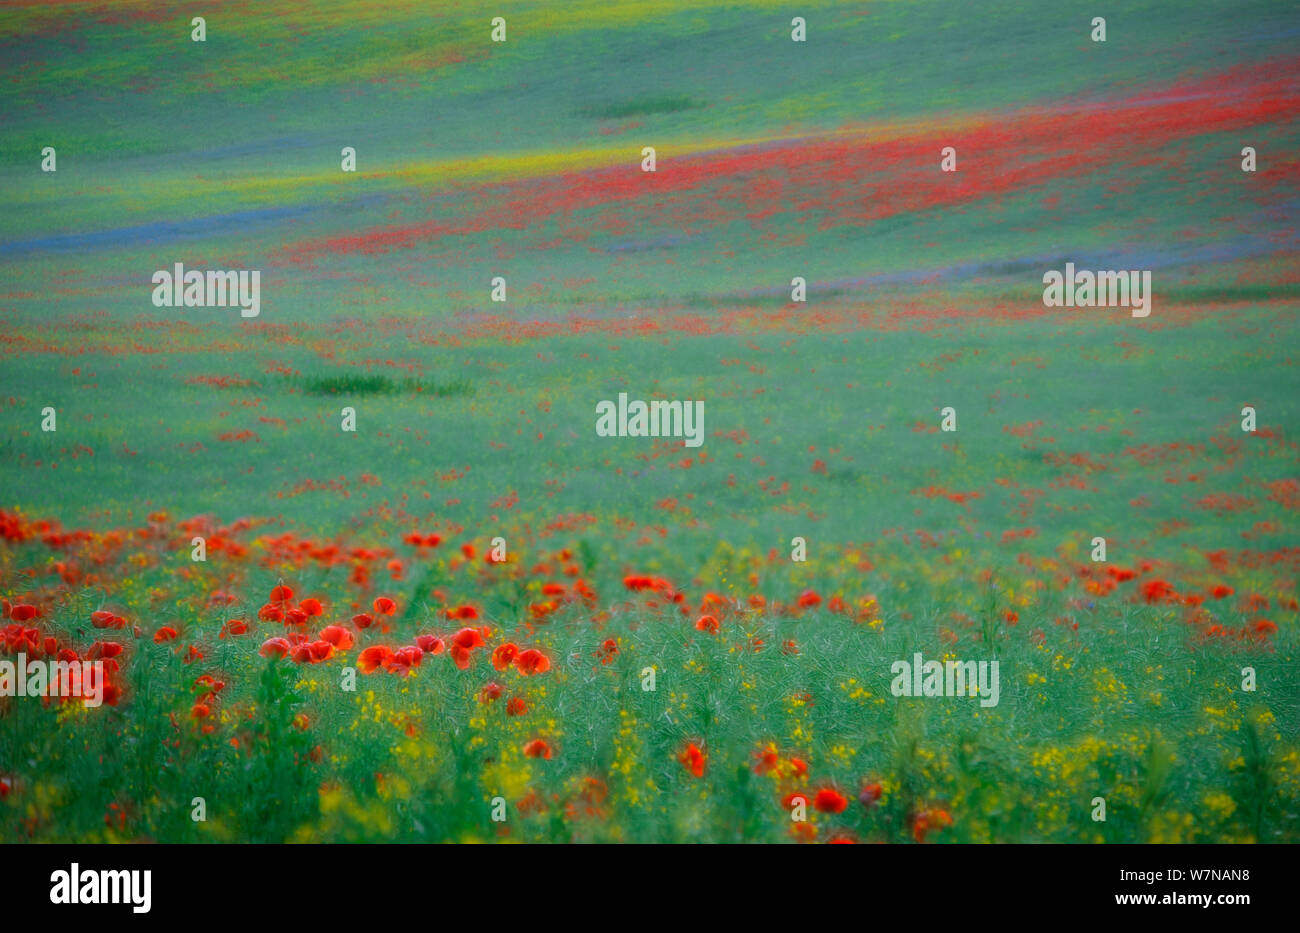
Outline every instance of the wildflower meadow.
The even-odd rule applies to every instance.
[[[0,835],[4,843],[1292,843],[1300,841],[1300,475],[1298,464],[1300,17],[1284,2],[866,2],[281,2],[207,5],[125,1],[7,5],[0,16]]]

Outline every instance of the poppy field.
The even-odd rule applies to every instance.
[[[1098,41],[1092,4],[741,2],[414,3],[215,4],[197,41],[188,8],[146,1],[13,6],[0,13],[0,725],[0,842],[1263,843],[1300,841],[1299,261],[1300,18],[1279,3],[1112,4]],[[1066,267],[1150,271],[1150,312],[1044,304],[1044,273]],[[702,440],[598,433],[598,404],[619,398],[702,401]],[[260,306],[157,300],[153,275],[185,268],[260,271]],[[17,686],[18,660],[94,664],[97,702]],[[924,662],[990,665],[994,693],[922,689]]]

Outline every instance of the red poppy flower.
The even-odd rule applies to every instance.
[[[524,715],[527,711],[527,704],[522,698],[517,696],[511,698],[507,704],[506,711],[508,715],[513,716]]]
[[[456,632],[452,639],[455,645],[464,649],[469,650],[484,646],[485,642],[482,634],[477,628],[467,627]]]
[[[504,689],[501,684],[494,682],[490,682],[481,689],[479,696],[481,702],[485,703],[497,700],[502,694]]]
[[[528,757],[550,759],[552,756],[552,749],[545,740],[539,738],[529,741],[523,748],[524,754]]]
[[[473,657],[473,651],[453,642],[448,651],[449,655],[459,670],[466,670],[470,667]]]
[[[544,653],[534,647],[520,652],[515,661],[516,667],[520,674],[527,676],[546,672],[550,667],[550,660]]]
[[[365,648],[358,656],[358,667],[363,673],[368,674],[374,673],[378,668],[385,664],[392,654],[392,650],[386,646],[376,645]]]
[[[178,638],[178,633],[172,626],[163,626],[154,633],[153,640],[157,643],[161,643]]]
[[[712,634],[716,634],[719,630],[719,623],[716,617],[709,615],[702,615],[695,624],[695,629]]]
[[[279,603],[281,604],[289,602],[293,597],[293,590],[286,586],[282,585],[278,585],[272,589],[269,599],[270,603]]]
[[[818,791],[814,798],[814,808],[821,812],[836,813],[843,812],[848,803],[847,799],[834,788],[823,788]]]
[[[264,642],[258,652],[265,657],[271,657],[282,658],[290,651],[291,647],[287,639],[280,637],[273,637]]]
[[[97,642],[92,645],[87,654],[87,658],[91,660],[101,658],[108,659],[116,657],[121,654],[124,649],[121,644],[114,642]]]
[[[415,642],[424,653],[436,655],[441,653],[445,650],[445,645],[442,639],[435,635],[418,635]]]
[[[797,601],[798,606],[802,608],[807,608],[816,606],[820,604],[822,600],[821,596],[811,589],[803,592],[799,597]]]
[[[527,794],[515,804],[520,814],[524,816],[546,812],[547,807],[545,801],[537,793],[535,789],[530,789]]]
[[[528,607],[531,615],[537,619],[542,619],[559,608],[559,601],[554,600],[537,603],[530,603]]]
[[[405,646],[394,651],[385,662],[385,668],[388,672],[400,675],[408,675],[412,669],[419,666],[422,660],[423,652],[416,646]]]
[[[391,616],[396,613],[396,603],[391,598],[384,596],[380,596],[375,599],[373,603],[373,608],[375,612],[382,615]]]
[[[352,622],[357,628],[363,630],[373,625],[374,620],[372,616],[364,613],[353,615]]]
[[[688,744],[678,756],[679,761],[697,778],[703,778],[707,756],[694,742]]]
[[[314,598],[308,598],[301,601],[298,608],[307,615],[314,617],[323,614],[324,609],[320,601]]]
[[[870,783],[863,786],[859,794],[859,801],[865,807],[870,808],[881,799],[883,792],[883,788],[881,784],[877,783]]]
[[[106,680],[102,688],[103,703],[110,706],[116,706],[124,694],[118,685]]]
[[[492,651],[491,662],[494,668],[498,670],[504,670],[510,666],[519,652],[518,646],[513,643],[506,642],[498,646]]]
[[[779,766],[779,755],[774,745],[770,744],[754,753],[755,760],[754,771],[759,774],[769,774]]]
[[[333,625],[323,628],[320,634],[321,639],[331,644],[340,650],[348,650],[353,647],[354,639],[351,632],[342,626]]]
[[[1159,579],[1152,579],[1145,582],[1142,587],[1143,598],[1149,603],[1154,603],[1166,600],[1176,595],[1174,588],[1166,581]]]

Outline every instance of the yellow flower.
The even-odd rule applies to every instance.
[[[1229,794],[1219,791],[1207,793],[1203,800],[1204,806],[1213,813],[1225,819],[1233,814],[1237,805]]]

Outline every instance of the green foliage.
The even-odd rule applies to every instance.
[[[705,102],[683,95],[666,95],[584,108],[580,113],[584,116],[597,119],[624,119],[632,117],[677,113],[682,111],[706,107]]]
[[[305,377],[295,383],[307,394],[314,395],[366,396],[373,395],[422,394],[437,397],[456,397],[474,395],[475,385],[467,379],[457,378],[441,383],[435,381],[410,378],[397,380],[382,374],[363,375],[338,375]]]

